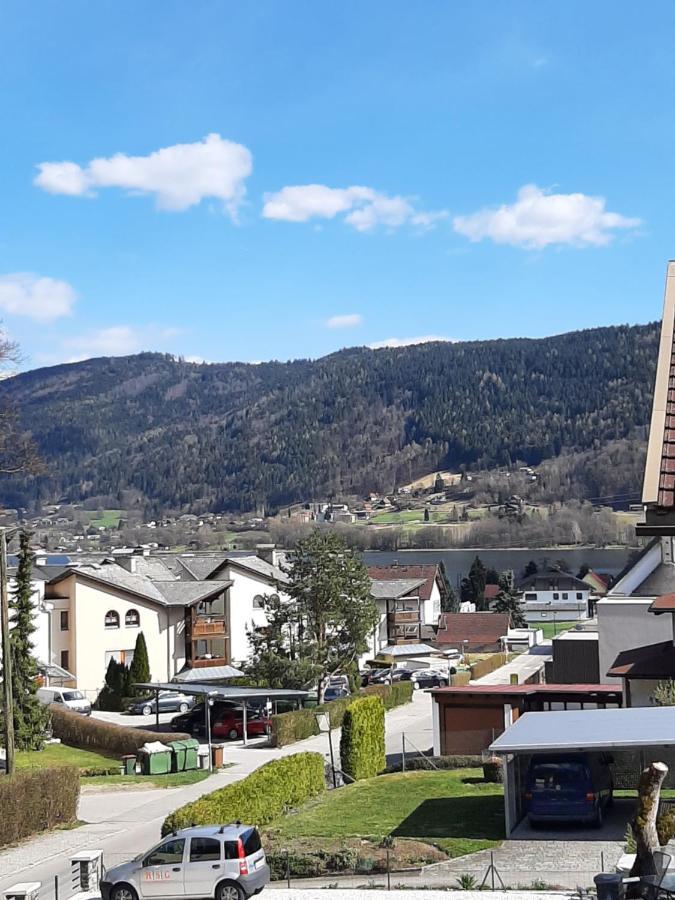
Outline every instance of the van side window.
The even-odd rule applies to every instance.
[[[224,841],[224,854],[226,860],[233,860],[238,859],[238,843],[235,841]]]
[[[215,861],[220,861],[221,857],[221,845],[220,841],[212,838],[204,838],[192,837],[190,845],[190,862]]]

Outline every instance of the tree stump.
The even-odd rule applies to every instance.
[[[661,786],[668,772],[668,767],[663,763],[654,761],[641,774],[638,786],[638,795],[636,813],[630,824],[636,841],[636,857],[635,862],[630,873],[631,877],[653,875],[657,874],[653,856],[654,852],[660,849],[656,825],[659,806]],[[628,896],[635,895],[632,890]]]

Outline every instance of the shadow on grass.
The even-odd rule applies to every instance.
[[[478,797],[451,797],[425,800],[390,833],[396,837],[419,838],[460,838],[499,841],[504,839],[504,821],[503,798],[499,796],[486,795]]]
[[[481,784],[485,784],[487,783],[483,777],[476,776],[474,777],[465,777],[461,778],[461,782],[465,784],[476,785]]]

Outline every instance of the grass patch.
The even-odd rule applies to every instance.
[[[501,785],[484,783],[480,769],[460,769],[430,772],[420,771],[380,776],[362,781],[329,793],[271,824],[270,829],[276,839],[291,841],[296,838],[342,838],[357,837],[379,840],[388,835],[421,841],[438,846],[450,856],[459,856],[492,847],[504,839],[503,796]]]
[[[118,527],[120,519],[126,514],[124,510],[116,509],[105,509],[100,516],[97,515],[89,521],[90,526],[97,528],[100,527],[111,529]]]
[[[549,621],[551,622],[537,622],[531,623],[531,627],[541,629],[543,632],[545,639],[551,639],[557,635],[569,630],[574,627],[577,623],[573,621],[569,622],[565,621],[555,622]]]
[[[17,751],[16,756],[16,768],[41,768],[59,766],[75,766],[81,769],[98,769],[115,767],[120,765],[120,758],[108,757],[96,752],[75,748],[62,744],[46,744],[42,751]]]
[[[160,788],[168,788],[179,787],[198,783],[208,778],[211,773],[205,770],[191,770],[184,772],[172,773],[164,775],[150,776],[134,775],[94,776],[83,779],[82,786],[109,785],[149,785]]]

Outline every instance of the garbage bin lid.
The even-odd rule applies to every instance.
[[[600,873],[594,876],[594,881],[596,885],[601,884],[612,884],[621,883],[623,880],[623,875],[620,873]]]
[[[190,737],[182,741],[184,746],[189,749],[194,749],[199,747],[199,741],[194,738]]]
[[[140,748],[139,752],[147,754],[153,754],[162,752],[166,752],[170,749],[166,745],[158,741],[153,742],[149,742],[145,744]]]
[[[168,742],[167,746],[173,750],[185,749],[189,746],[188,741],[184,740],[176,740]]]

